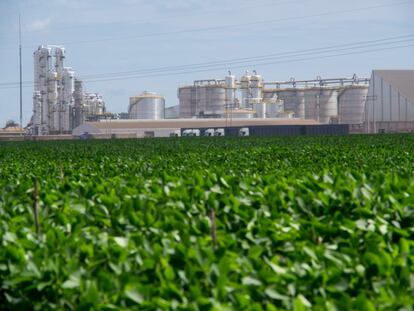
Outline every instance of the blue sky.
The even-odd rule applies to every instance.
[[[372,69],[414,69],[414,45],[414,37],[400,39],[395,43],[384,42],[365,48],[365,53],[351,54],[362,50],[347,46],[345,50],[333,49],[322,58],[306,52],[298,56],[272,57],[259,66],[255,56],[305,50],[414,34],[414,0],[312,0],[202,0],[21,0],[0,0],[0,127],[9,119],[19,120],[19,91],[16,84],[3,84],[18,82],[18,16],[20,11],[22,18],[23,62],[23,81],[28,81],[23,90],[23,105],[24,123],[28,122],[32,113],[33,52],[39,44],[53,44],[64,45],[66,49],[66,66],[73,67],[77,75],[85,80],[86,91],[102,93],[110,112],[122,112],[127,110],[129,96],[140,93],[144,90],[154,91],[165,96],[167,106],[178,104],[177,86],[191,84],[193,80],[208,78],[223,78],[229,69],[239,77],[245,70],[257,70],[266,80],[311,79],[317,76],[328,77],[351,76],[355,73],[360,76],[369,76]],[[200,68],[192,67],[179,74],[175,71],[148,74],[143,71],[161,67],[184,65],[228,60],[208,71],[194,72]],[[135,71],[134,75],[115,81],[112,73]],[[238,58],[252,58],[247,63],[235,65],[229,62]],[[104,74],[106,81],[93,81],[96,74]],[[396,46],[408,46],[403,48],[392,48]]]

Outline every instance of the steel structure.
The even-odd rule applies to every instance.
[[[41,45],[34,53],[34,79],[33,112],[32,125],[31,134],[36,135],[63,134],[70,133],[72,129],[80,124],[84,121],[84,109],[87,115],[91,111],[98,114],[105,110],[102,98],[97,93],[92,97],[88,94],[84,94],[82,83],[79,79],[76,79],[74,70],[70,67],[64,67],[65,55],[65,50],[63,46]]]
[[[338,123],[359,124],[363,122],[362,114],[366,103],[368,85],[370,78],[359,78],[355,75],[350,78],[335,78],[323,79],[319,77],[312,80],[301,80],[297,81],[293,78],[287,81],[264,81],[262,76],[253,71],[253,73],[246,72],[239,81],[231,73],[223,79],[196,80],[193,85],[179,88],[178,95],[180,102],[180,118],[186,118],[237,117],[246,115],[246,110],[250,110],[252,115],[256,118],[270,118],[292,116],[296,118],[316,120],[321,123]],[[240,97],[236,96],[239,92]]]

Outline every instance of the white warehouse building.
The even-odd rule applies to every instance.
[[[365,129],[367,133],[388,132],[397,132],[414,131],[414,70],[374,70],[371,77],[365,109]]]

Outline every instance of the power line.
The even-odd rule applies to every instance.
[[[384,38],[380,39],[357,42],[310,49],[291,51],[248,57],[198,63],[182,65],[161,67],[146,69],[141,69],[129,71],[82,75],[82,78],[86,81],[92,79],[96,79],[120,76],[128,76],[132,74],[155,73],[169,71],[178,71],[222,65],[228,66],[230,65],[248,63],[252,61],[259,61],[270,60],[276,58],[290,58],[300,56],[305,56],[311,54],[317,54],[361,48],[379,46],[386,44],[392,44],[408,42],[414,40],[414,34],[404,35]],[[6,83],[0,83],[0,86],[13,86],[17,82],[8,82]],[[32,84],[32,81],[25,81],[24,84]]]
[[[82,75],[80,76],[86,81],[93,79],[98,80],[102,78],[115,77],[127,77],[134,74],[155,73],[159,73],[173,71],[179,71],[216,66],[227,66],[239,64],[247,64],[247,65],[253,61],[260,61],[271,60],[275,58],[288,58],[318,54],[364,48],[377,46],[381,46],[385,44],[392,44],[409,42],[414,40],[414,34],[410,35],[404,35],[384,38],[375,40],[361,41],[357,42],[310,49],[291,51],[248,57],[206,62],[181,65],[160,67],[145,69],[140,69],[129,71],[113,72],[96,74]],[[4,83],[0,83],[0,87],[14,86],[18,82],[6,82]],[[25,86],[33,84],[33,81],[24,81]]]
[[[395,43],[401,43],[410,41],[414,39],[414,34],[408,35],[391,37],[375,40],[363,41],[352,43],[336,45],[325,47],[301,50],[276,53],[257,56],[230,59],[218,61],[205,62],[192,64],[172,66],[161,67],[149,69],[145,69],[128,71],[107,73],[98,74],[82,75],[82,78],[88,79],[89,78],[97,78],[101,77],[125,75],[137,73],[150,73],[169,70],[178,70],[195,67],[203,67],[215,65],[228,65],[242,63],[246,63],[253,60],[263,60],[275,58],[296,56],[300,56],[303,54],[310,54],[328,52],[331,50],[343,50],[366,47]],[[398,40],[396,39],[411,38],[407,40]],[[384,42],[386,41],[394,41],[392,42]]]
[[[414,44],[402,45],[383,47],[378,47],[379,45],[384,45],[384,43],[380,44],[373,44],[356,47],[352,47],[333,50],[324,51],[291,55],[286,55],[280,60],[269,62],[264,62],[268,60],[272,60],[272,58],[248,58],[253,61],[255,60],[260,62],[243,62],[243,65],[238,65],[235,61],[236,66],[231,66],[231,69],[251,67],[256,67],[284,63],[288,63],[319,59],[336,57],[348,55],[361,54],[410,47],[414,46]],[[158,69],[152,72],[148,70],[138,71],[133,71],[137,73],[120,76],[112,75],[103,76],[102,78],[92,79],[84,79],[85,82],[99,82],[123,80],[142,78],[165,76],[193,73],[213,71],[220,69],[228,69],[230,64],[228,63],[219,63],[208,66],[206,69],[202,69],[207,66],[195,66],[194,68],[182,66],[181,68],[172,69],[161,71]],[[16,88],[15,85],[9,83],[5,85],[0,85],[0,89]],[[391,42],[391,44],[410,42],[414,40],[413,38],[408,40],[402,40]],[[354,51],[343,53],[337,53],[340,51],[344,51],[354,49]],[[371,49],[366,49],[367,48],[376,46],[379,48]],[[382,41],[380,40],[372,40],[368,42]],[[26,83],[25,87],[30,87],[32,86]],[[327,53],[333,53],[335,54],[322,55]],[[366,50],[355,50],[362,48]],[[407,36],[399,36],[402,37],[409,37]],[[321,55],[314,55],[316,54],[323,54]]]
[[[362,54],[397,49],[401,48],[414,47],[414,43],[409,45],[403,45],[392,47],[388,47],[377,49],[372,49],[360,51],[356,51],[347,53],[334,54],[295,59],[290,59],[279,61],[260,63],[255,63],[249,64],[249,67],[256,67],[265,66],[283,63],[291,63],[312,60],[330,58],[349,55]],[[186,71],[179,72],[154,74],[146,75],[138,75],[126,77],[118,77],[105,79],[85,80],[87,83],[110,81],[125,80],[136,78],[144,78],[155,77],[176,75],[194,73],[214,71],[220,69],[229,69],[227,66],[226,66],[212,68],[196,70]],[[238,66],[232,66],[230,69],[235,69],[246,68],[246,65],[242,65]]]
[[[399,6],[409,4],[414,4],[413,0],[405,1],[395,3],[376,5],[344,10],[331,11],[314,14],[291,17],[282,18],[240,23],[207,27],[173,31],[163,32],[144,34],[136,36],[120,36],[100,39],[92,40],[85,40],[68,42],[60,44],[66,46],[82,44],[89,44],[113,41],[118,41],[129,40],[152,37],[171,35],[189,33],[195,33],[216,30],[229,29],[233,28],[251,26],[295,20],[300,20],[310,18],[336,15],[376,9],[382,8]],[[39,45],[22,46],[26,49],[30,48],[32,49],[37,47]],[[11,48],[3,48],[3,50],[9,49]]]

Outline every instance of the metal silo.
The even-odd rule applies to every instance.
[[[224,113],[226,102],[226,85],[207,85],[205,86],[200,86],[196,88],[197,105],[196,106],[196,115],[202,117],[204,116],[209,117],[220,117],[224,115]]]
[[[332,118],[337,117],[338,113],[337,104],[338,93],[337,89],[327,88],[310,88],[308,89],[304,89],[305,94],[304,98],[305,114],[305,119],[312,119],[320,122],[321,123],[330,123]]]
[[[291,88],[293,89],[284,89],[277,92],[279,99],[283,100],[284,104],[284,108],[283,106],[285,112],[294,112],[296,118],[305,118],[305,96],[304,91],[305,90],[301,89]]]
[[[255,112],[255,118],[266,118],[267,104],[265,102],[261,102],[259,103],[255,103],[252,105]]]
[[[368,86],[360,86],[354,85],[346,87],[339,92],[339,117],[340,123],[349,124],[359,124],[363,123],[363,118],[366,100],[368,93]]]
[[[138,96],[130,97],[129,110],[128,108],[129,118],[132,119],[164,119],[165,100],[164,97],[158,95],[154,93],[149,92],[145,92]]]
[[[332,119],[337,117],[338,115],[338,90],[336,89],[331,89],[325,88],[321,90],[319,100],[319,122],[324,123],[330,123]]]
[[[320,99],[321,92],[319,88],[316,89],[312,88],[307,88],[309,89],[304,89],[304,115],[305,119],[308,119],[315,120],[319,121],[319,117]]]
[[[179,114],[180,118],[191,118],[196,115],[196,87],[194,86],[184,86],[186,87],[181,87],[178,89],[179,107]]]

